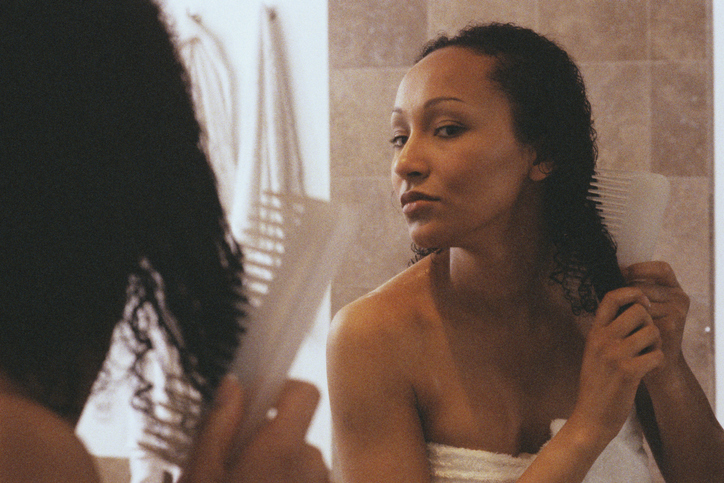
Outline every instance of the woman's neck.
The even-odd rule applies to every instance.
[[[499,243],[487,243],[484,250],[473,251],[469,249],[453,247],[432,255],[431,266],[437,290],[449,302],[480,313],[481,317],[488,319],[510,320],[515,319],[530,320],[530,313],[541,311],[541,304],[547,305],[551,298],[558,299],[555,288],[551,286],[549,276],[553,268],[553,248],[540,237],[535,240],[523,237],[501,238]],[[560,306],[556,299],[555,306]]]

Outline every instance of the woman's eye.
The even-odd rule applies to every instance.
[[[464,131],[464,127],[457,125],[446,125],[440,127],[435,130],[435,135],[442,137],[453,137],[460,134]]]
[[[396,135],[396,136],[391,137],[390,142],[395,148],[399,148],[403,147],[406,142],[408,137],[404,135]]]

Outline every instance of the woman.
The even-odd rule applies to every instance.
[[[419,249],[418,262],[379,288],[342,309],[335,317],[328,347],[329,384],[332,407],[336,473],[340,482],[442,481],[531,482],[650,481],[641,436],[642,426],[667,482],[724,480],[724,434],[680,351],[688,300],[668,265],[657,261],[618,269],[613,245],[586,194],[596,161],[595,134],[581,76],[573,62],[557,45],[529,30],[510,25],[471,26],[452,38],[443,36],[430,43],[399,85],[392,117],[392,180],[414,243]]]
[[[326,469],[319,452],[303,441],[318,398],[315,387],[290,381],[278,405],[278,416],[233,460],[232,439],[243,415],[243,393],[237,382],[223,376],[237,346],[244,301],[240,288],[241,265],[237,247],[230,241],[213,174],[204,153],[200,128],[195,118],[186,75],[156,4],[145,0],[70,0],[66,1],[12,0],[0,3],[0,198],[0,473],[2,481],[99,482],[89,454],[74,434],[74,427],[108,352],[112,333],[119,320],[130,329],[135,361],[131,370],[137,377],[134,406],[154,418],[150,384],[143,378],[145,355],[154,348],[145,317],[152,310],[168,343],[174,348],[182,370],[176,389],[184,397],[177,409],[186,433],[198,433],[183,481],[326,481]],[[173,433],[162,420],[154,430],[168,437],[156,442],[160,451]],[[205,421],[199,431],[194,416],[209,406]]]

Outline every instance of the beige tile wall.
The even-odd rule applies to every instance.
[[[708,395],[713,399],[714,383],[712,313],[712,87],[711,0],[405,0],[329,0],[331,115],[331,187],[333,199],[358,203],[364,224],[355,246],[332,285],[332,311],[372,289],[406,267],[410,256],[409,241],[399,208],[393,198],[389,180],[389,116],[397,85],[425,40],[439,31],[453,31],[473,20],[512,21],[534,29],[558,41],[578,62],[587,81],[600,141],[600,166],[650,170],[669,176],[673,190],[657,257],[669,261],[692,300],[685,345],[687,356]]]

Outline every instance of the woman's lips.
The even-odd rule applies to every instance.
[[[409,215],[414,212],[429,206],[433,202],[438,201],[438,198],[416,191],[407,191],[400,198],[403,214]]]

